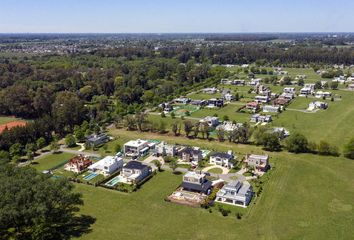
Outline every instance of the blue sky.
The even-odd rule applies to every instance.
[[[72,33],[76,32],[83,33],[97,33],[101,32],[112,33],[152,32],[156,33],[171,32],[354,32],[354,0],[348,0],[212,0],[88,0],[0,0],[0,33],[7,33],[23,32],[44,33],[59,32]]]

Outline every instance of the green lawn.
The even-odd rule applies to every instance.
[[[274,168],[269,181],[265,186],[260,198],[246,210],[239,208],[235,209],[245,214],[242,220],[236,220],[233,213],[230,217],[223,217],[214,207],[211,214],[206,209],[188,207],[165,202],[164,198],[172,192],[181,182],[182,175],[174,175],[168,171],[160,173],[146,183],[137,192],[130,194],[125,194],[101,188],[96,188],[82,184],[77,185],[76,189],[83,194],[85,204],[82,208],[82,213],[90,215],[96,218],[92,233],[82,236],[82,239],[205,239],[351,239],[354,233],[353,205],[354,183],[352,176],[354,161],[347,160],[342,158],[320,157],[312,155],[295,155],[282,153],[271,159]]]
[[[208,170],[209,173],[222,174],[222,169],[221,169],[217,167],[213,168],[212,168]]]
[[[2,124],[6,124],[11,122],[21,120],[21,119],[13,117],[0,116],[0,125]]]
[[[75,156],[74,154],[64,153],[59,153],[55,154],[50,154],[40,158],[36,160],[32,163],[34,167],[35,168],[40,171],[53,169],[54,168],[68,161]]]
[[[292,132],[296,131],[302,133],[312,141],[318,142],[321,140],[325,140],[341,148],[350,138],[354,136],[354,128],[351,126],[354,121],[354,96],[352,92],[344,91],[334,91],[342,96],[342,100],[333,102],[326,100],[329,104],[329,109],[319,111],[315,113],[305,113],[288,110],[279,115],[279,118],[274,119],[273,126],[283,126],[287,128]],[[298,98],[288,107],[291,108],[305,109],[307,105],[312,99]]]

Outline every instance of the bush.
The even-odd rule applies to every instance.
[[[343,153],[345,157],[350,159],[354,159],[354,138],[352,138],[344,147]]]
[[[308,152],[308,142],[307,138],[303,135],[299,133],[294,133],[287,139],[286,143],[286,147],[289,152],[298,153],[304,153]]]

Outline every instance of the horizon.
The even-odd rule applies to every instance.
[[[301,0],[294,2],[286,2],[278,0],[271,0],[267,1],[253,0],[246,2],[238,0],[234,1],[228,0],[223,0],[221,4],[210,0],[198,0],[192,1],[182,0],[177,2],[157,0],[146,2],[135,0],[129,2],[109,0],[102,1],[94,0],[79,0],[75,1],[65,0],[58,2],[39,0],[26,1],[22,0],[15,1],[3,0],[0,12],[0,33],[41,33],[71,33],[86,34],[90,33],[115,34],[133,34],[154,33],[158,34],[177,33],[189,34],[194,33],[200,34],[205,33],[223,34],[228,33],[350,33],[354,31],[352,24],[354,17],[350,10],[354,8],[354,2],[349,0],[340,0],[335,2],[328,0],[319,2],[315,0]]]

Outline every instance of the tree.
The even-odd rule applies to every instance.
[[[172,125],[172,131],[176,137],[178,134],[178,122],[174,122]]]
[[[160,121],[158,129],[159,133],[163,134],[164,133],[166,132],[166,125],[165,121],[161,120]]]
[[[289,152],[298,153],[304,153],[308,151],[308,142],[307,138],[303,135],[299,133],[294,133],[287,139],[286,144],[286,148]]]
[[[333,82],[330,83],[330,87],[332,90],[336,90],[338,87],[338,82],[331,81]]]
[[[21,156],[22,152],[22,145],[19,143],[15,143],[17,144],[13,144],[10,148],[9,150],[11,157],[17,156]]]
[[[350,159],[354,159],[354,138],[353,138],[346,144],[345,144],[344,148],[343,153],[345,157]]]
[[[224,123],[225,121],[229,121],[229,116],[228,115],[224,115],[223,118]]]
[[[188,136],[189,138],[189,134],[192,132],[193,128],[193,125],[191,121],[187,120],[185,120],[184,123],[184,130],[187,138]]]
[[[37,139],[36,143],[37,147],[37,149],[41,149],[45,147],[46,141],[44,137],[40,137],[42,138]]]
[[[59,140],[55,139],[51,142],[50,147],[50,149],[55,153],[59,150],[59,146],[58,141]]]
[[[88,216],[77,215],[83,202],[79,193],[73,191],[74,186],[65,179],[59,179],[55,181],[50,180],[50,177],[40,173],[33,169],[28,167],[20,168],[8,164],[0,166],[0,180],[2,183],[0,186],[1,197],[0,202],[1,209],[0,214],[0,235],[5,239],[45,239],[49,240],[60,239],[69,239],[75,235],[78,236],[88,231],[90,226],[95,220]]]
[[[29,143],[25,145],[26,156],[28,161],[32,161],[34,159],[34,155],[36,150],[36,145],[33,143]]]
[[[280,140],[279,142],[279,137],[275,134],[266,133],[263,137],[263,145],[266,150],[271,151],[280,151],[281,149]]]
[[[6,163],[10,161],[11,159],[9,152],[2,150],[0,152],[0,164],[2,163]]]
[[[138,130],[141,131],[143,131],[142,127],[143,125],[146,121],[147,116],[145,112],[139,112],[141,113],[136,113],[135,116],[135,118]]]
[[[217,128],[216,132],[218,140],[221,142],[223,142],[225,139],[225,131],[223,127],[218,127],[220,128]]]
[[[79,126],[75,126],[74,129],[74,134],[77,142],[83,142],[85,139],[85,133],[84,129]]]
[[[175,113],[173,112],[170,114],[172,119],[175,119]]]
[[[129,131],[135,130],[136,128],[136,119],[131,115],[127,115],[125,118],[125,125]]]
[[[153,160],[153,162],[155,166],[158,170],[159,171],[161,171],[161,167],[162,165],[160,161],[156,159],[157,160]]]
[[[194,138],[197,138],[199,133],[200,127],[200,122],[196,122],[194,126]]]
[[[72,134],[68,134],[65,139],[65,143],[67,147],[72,148],[70,147],[74,147],[76,146],[76,142],[75,138]]]
[[[175,158],[172,158],[170,162],[168,163],[170,168],[172,169],[175,174],[175,170],[176,170],[178,166],[177,161]]]
[[[321,81],[316,81],[315,84],[314,88],[317,89],[321,89],[322,87]]]

